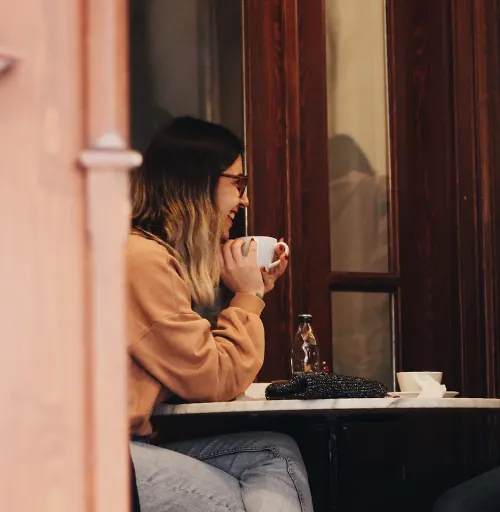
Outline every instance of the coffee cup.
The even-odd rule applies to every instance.
[[[244,244],[242,248],[243,254],[247,256],[250,242],[253,239],[257,245],[257,263],[260,267],[264,267],[267,271],[279,265],[280,261],[273,261],[276,254],[276,248],[282,246],[287,256],[289,253],[289,246],[284,242],[279,242],[276,238],[265,236],[249,236],[245,237],[242,237]]]
[[[419,392],[423,389],[418,381],[420,376],[427,376],[439,383],[441,383],[443,374],[442,372],[428,371],[418,371],[416,372],[397,372],[397,378],[398,382],[401,392]]]

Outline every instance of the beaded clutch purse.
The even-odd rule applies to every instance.
[[[347,376],[337,374],[317,373],[295,374],[289,381],[272,383],[266,388],[265,392],[267,400],[304,399],[327,399],[350,398],[382,398],[386,396],[388,390],[384,384],[374,380],[359,377]]]

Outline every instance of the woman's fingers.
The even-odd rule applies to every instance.
[[[224,266],[227,268],[232,268],[235,266],[234,259],[232,253],[232,245],[233,245],[235,241],[234,239],[230,239],[223,245],[222,249],[222,253],[224,261]]]
[[[242,251],[244,244],[245,243],[243,239],[236,239],[232,245],[231,246],[231,251],[233,259],[236,265],[241,266],[242,266],[244,261],[243,259],[244,257]]]
[[[249,247],[247,256],[246,256],[252,263],[256,264],[257,260],[257,242],[253,239],[251,239],[249,243]]]

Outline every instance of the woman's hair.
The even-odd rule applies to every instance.
[[[231,166],[242,153],[243,149],[240,139],[230,131],[222,126],[190,117],[179,117],[158,131],[145,152],[142,166],[131,173],[132,228],[163,242],[170,248],[186,272],[187,282],[193,302],[205,305],[213,303],[215,295],[214,287],[218,284],[220,276],[219,253],[224,219],[217,206],[216,199],[217,184],[221,173]]]

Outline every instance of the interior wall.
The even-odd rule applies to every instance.
[[[186,115],[200,116],[201,106],[199,86],[201,78],[201,72],[199,64],[202,54],[202,49],[199,45],[198,36],[198,20],[201,8],[199,0],[165,0],[146,0],[146,29],[148,53],[147,57],[153,78],[151,91],[155,104],[173,116]]]
[[[239,135],[243,136],[242,48],[241,3],[230,0],[130,0],[130,26],[131,99],[132,107],[132,141],[137,149],[144,150],[157,129],[173,117],[188,115],[223,124]]]

